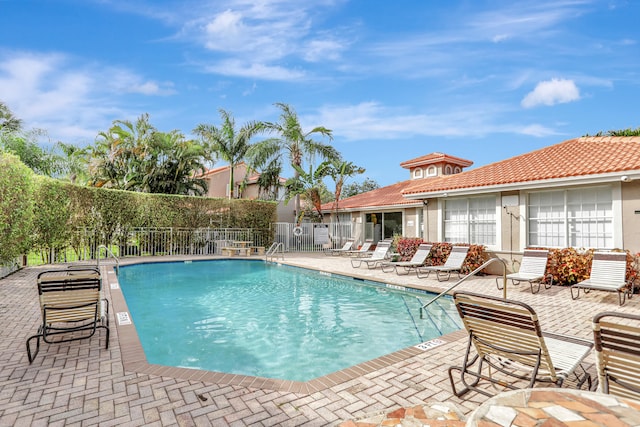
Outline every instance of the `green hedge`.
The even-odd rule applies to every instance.
[[[89,232],[97,242],[116,242],[130,230],[143,227],[164,228],[250,228],[263,235],[263,240],[270,243],[273,239],[271,224],[276,221],[276,202],[218,199],[190,196],[162,195],[78,186],[46,177],[37,176],[16,157],[0,152],[0,255],[0,264],[9,263],[22,254],[35,250],[45,253],[50,249],[80,246],[81,242],[73,242],[74,230],[83,229]]]
[[[33,194],[34,188],[32,171],[20,161],[18,157],[13,155],[0,153],[0,264],[12,264],[16,258],[27,251],[31,246],[31,236],[33,227],[34,209],[34,201]]]

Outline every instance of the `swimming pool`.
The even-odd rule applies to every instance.
[[[430,307],[430,316],[419,319],[419,306],[430,299],[433,294],[400,292],[380,284],[254,260],[215,260],[207,261],[140,264],[121,267],[118,279],[149,363],[296,381],[306,381],[431,339],[460,329],[458,317],[449,299],[444,297]]]

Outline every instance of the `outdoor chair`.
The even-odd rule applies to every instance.
[[[432,246],[431,244],[422,243],[418,246],[417,250],[410,261],[388,262],[382,262],[381,267],[383,272],[390,272],[395,270],[398,275],[405,274],[409,274],[413,270],[423,265],[430,253]]]
[[[552,286],[553,280],[553,274],[546,274],[546,269],[549,250],[534,250],[528,249],[524,251],[521,264],[518,272],[506,275],[506,279],[511,281],[513,285],[517,285],[521,282],[529,282],[532,294],[539,293],[541,282],[546,279],[544,286],[546,290]],[[503,290],[500,282],[504,278],[496,277],[496,284],[499,290]],[[534,284],[538,285],[534,291]]]
[[[374,252],[370,250],[372,243],[373,242],[367,241],[362,244],[360,248],[355,250],[351,250],[345,251],[345,255],[346,254],[350,256],[361,256],[370,255]]]
[[[486,388],[479,388],[478,384],[483,380],[489,383],[510,389],[531,388],[538,382],[546,382],[561,386],[570,375],[576,382],[576,387],[581,388],[585,381],[591,389],[591,378],[581,364],[593,347],[593,343],[587,340],[542,332],[537,315],[531,307],[518,301],[460,291],[453,294],[455,304],[469,337],[468,344],[462,366],[453,366],[449,368],[449,377],[453,393],[459,397],[472,390],[488,396],[493,396]],[[453,372],[460,371],[460,380],[465,387],[459,391],[456,389]]]
[[[416,273],[418,278],[427,278],[431,272],[435,272],[438,280],[439,281],[449,280],[452,272],[457,271],[460,278],[460,271],[466,258],[469,248],[466,246],[453,246],[450,253],[445,262],[445,264],[436,266],[428,266],[416,268]],[[440,278],[444,276],[446,272],[446,279]],[[427,273],[422,276],[421,273]]]
[[[325,251],[325,255],[341,255],[345,253],[347,253],[352,250],[352,245],[353,247],[354,241],[352,240],[347,240],[344,245],[340,248],[332,248],[328,249]]]
[[[631,399],[640,400],[640,315],[635,315],[623,313],[605,312],[596,315],[593,320],[594,337],[596,356],[596,367],[598,378],[598,390],[603,393],[610,394]]]
[[[628,295],[630,300],[634,292],[634,282],[626,282],[627,256],[626,252],[595,252],[593,256],[591,267],[590,278],[575,284],[571,286],[570,290],[572,299],[577,299],[580,294],[580,289],[587,293],[591,290],[596,290],[613,292],[617,292],[620,306],[624,304]]]
[[[352,267],[356,268],[360,267],[362,263],[365,263],[369,269],[375,268],[376,267],[383,262],[387,260],[387,256],[391,245],[390,242],[384,241],[379,241],[374,251],[370,257],[364,257],[352,258],[351,261]]]
[[[106,330],[106,349],[109,343],[108,301],[102,298],[102,281],[99,271],[95,268],[88,268],[84,267],[65,270],[50,270],[42,272],[37,276],[37,284],[40,303],[41,321],[37,334],[28,338],[26,344],[29,363],[33,362],[39,351],[41,338],[45,343],[52,344],[89,338],[94,335],[98,327]],[[31,342],[37,341],[33,350]]]

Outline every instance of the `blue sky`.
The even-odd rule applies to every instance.
[[[349,160],[368,169],[364,176],[385,185],[409,178],[408,171],[399,167],[401,161],[438,151],[474,161],[474,168],[589,133],[640,126],[638,107],[640,96],[640,0],[554,0],[550,1],[414,0],[386,1],[364,0],[177,0],[173,1],[103,0],[0,0],[0,97],[28,127],[47,130],[48,140],[87,145],[115,119],[132,119],[149,112],[152,124],[162,131],[177,129],[188,135],[200,123],[219,124],[218,109],[223,108],[234,114],[238,125],[251,120],[275,121],[279,117],[274,102],[284,102],[295,108],[306,130],[319,125],[333,129],[335,147]]]

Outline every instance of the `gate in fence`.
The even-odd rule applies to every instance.
[[[275,223],[275,242],[281,242],[286,252],[319,252],[323,251],[327,248],[337,248],[342,247],[347,240],[356,240],[358,234],[356,224],[346,223],[304,223],[300,224],[290,223]]]

